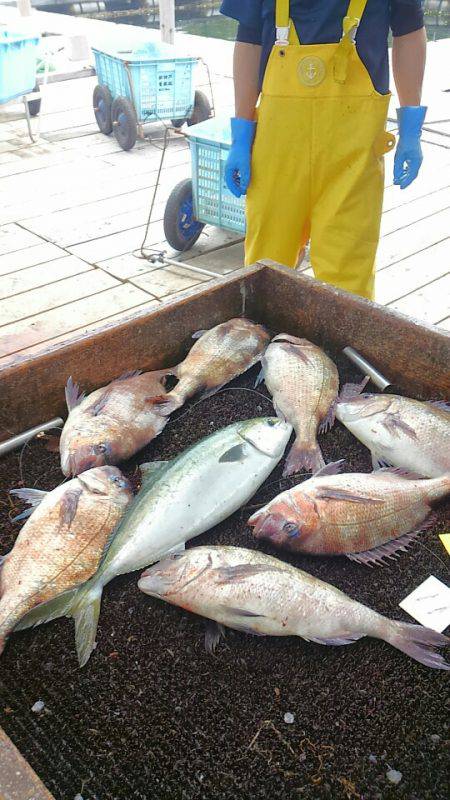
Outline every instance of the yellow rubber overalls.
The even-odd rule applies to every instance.
[[[253,149],[251,182],[247,195],[246,265],[267,258],[295,268],[301,247],[311,238],[311,261],[316,278],[368,298],[374,298],[374,263],[379,236],[384,180],[384,154],[394,146],[396,138],[385,130],[390,94],[382,95],[375,90],[370,77],[356,50],[355,37],[367,0],[351,0],[343,24],[343,37],[337,44],[300,45],[294,26],[289,17],[289,0],[276,0],[276,42],[271,52],[265,74],[257,117],[257,130]]]

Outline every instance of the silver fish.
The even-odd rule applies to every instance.
[[[205,547],[193,547],[182,554],[171,556],[145,571],[138,582],[139,588],[145,593],[216,621],[220,625],[256,635],[284,636],[293,635],[324,645],[339,645],[350,644],[365,636],[381,639],[421,663],[434,668],[449,670],[450,666],[435,649],[450,644],[450,638],[418,625],[391,620],[350,598],[335,587],[277,559],[259,552],[235,547]],[[208,643],[213,647],[217,637]]]
[[[422,474],[428,477],[437,477],[450,472],[450,406],[443,402],[431,403],[395,395],[375,394],[358,394],[359,387],[354,388],[344,387],[336,408],[336,416],[358,439],[370,449],[374,468],[388,464]]]

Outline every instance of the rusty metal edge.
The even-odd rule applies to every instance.
[[[0,726],[0,800],[54,800],[53,796],[47,789],[29,764]]]

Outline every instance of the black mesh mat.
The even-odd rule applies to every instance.
[[[445,748],[448,720],[444,707],[447,674],[422,667],[382,642],[364,639],[348,647],[323,647],[292,638],[261,638],[230,632],[213,657],[203,650],[204,621],[143,595],[136,587],[137,574],[117,578],[104,592],[97,647],[85,670],[77,668],[72,621],[62,620],[11,637],[0,663],[0,723],[58,800],[73,800],[78,793],[86,800],[194,800],[259,800],[263,798],[341,798],[439,800],[447,798]],[[431,573],[448,582],[444,551],[436,533],[448,529],[449,504],[440,507],[436,526],[393,565],[371,570],[348,560],[282,556],[389,616],[407,620],[397,603]],[[233,389],[183,411],[126,471],[134,477],[137,461],[170,457],[187,445],[237,419],[271,413],[270,404],[258,395]],[[37,440],[20,454],[16,452],[0,461],[0,553],[10,549],[19,528],[8,521],[12,509],[6,491],[19,484],[51,489],[61,480],[57,455],[48,452]],[[348,471],[371,470],[368,452],[339,423],[320,441],[327,461],[346,457]],[[255,546],[246,525],[250,509],[234,516],[195,542]],[[267,500],[291,482],[281,480],[279,467],[251,503]],[[232,385],[251,388],[257,373],[256,368]],[[361,379],[339,360],[341,381]],[[390,767],[403,773],[400,783],[394,787],[385,776]],[[30,709],[41,698],[46,705],[39,715]],[[283,721],[286,711],[295,715],[292,725]]]

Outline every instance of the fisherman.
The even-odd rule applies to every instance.
[[[236,116],[231,120],[232,144],[226,166],[226,183],[235,196],[247,195],[246,265],[266,257],[295,268],[304,245],[311,239],[310,257],[316,278],[371,299],[374,294],[374,264],[379,235],[384,182],[384,154],[395,146],[395,136],[385,130],[389,101],[388,32],[393,31],[392,63],[400,105],[397,110],[398,140],[394,163],[394,183],[404,189],[416,179],[422,160],[420,141],[426,108],[420,104],[426,52],[426,36],[420,0],[272,0],[223,0],[221,12],[239,21],[234,57]]]

